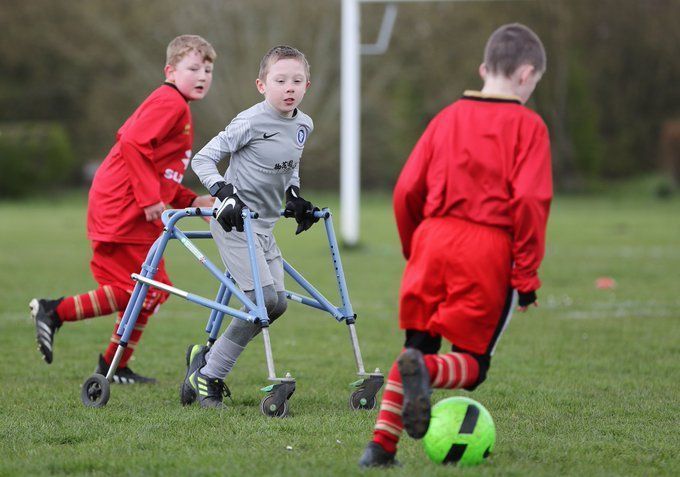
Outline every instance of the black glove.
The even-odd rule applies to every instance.
[[[314,207],[312,203],[306,200],[299,195],[299,188],[295,186],[290,186],[286,192],[286,205],[284,215],[293,214],[298,225],[295,235],[299,234],[308,229],[315,223],[320,219],[314,216],[314,212],[320,211],[318,207]]]
[[[218,198],[221,202],[220,206],[213,214],[218,223],[223,227],[226,232],[231,232],[234,226],[238,232],[244,232],[244,221],[242,215],[242,211],[246,206],[237,195],[234,187],[230,184],[222,183],[223,185],[218,188],[213,195]]]
[[[535,291],[531,291],[527,292],[518,292],[519,298],[518,303],[519,307],[523,308],[528,306],[536,302],[537,296]]]

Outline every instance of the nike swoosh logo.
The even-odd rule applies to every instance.
[[[263,135],[263,139],[268,139],[280,133],[276,132],[271,134],[264,133]]]
[[[234,207],[236,204],[235,199],[231,198],[230,198],[225,201],[225,207],[229,206]]]

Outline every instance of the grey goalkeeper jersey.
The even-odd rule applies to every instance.
[[[292,118],[283,117],[271,106],[265,100],[238,114],[227,127],[205,145],[192,159],[191,166],[205,187],[209,189],[217,182],[224,181],[233,185],[239,198],[253,211],[259,213],[259,219],[252,221],[254,231],[261,234],[271,235],[274,225],[278,219],[286,189],[290,186],[300,186],[299,173],[299,163],[306,140],[313,129],[313,122],[311,118],[298,109]],[[224,177],[218,171],[217,164],[230,153],[231,159]]]

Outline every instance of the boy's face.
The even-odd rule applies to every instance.
[[[174,84],[183,96],[189,100],[199,100],[204,98],[207,94],[211,86],[213,69],[213,63],[203,59],[203,57],[198,51],[190,51],[175,65],[166,65],[165,70],[166,81]]]
[[[263,94],[268,103],[278,111],[282,116],[291,117],[295,109],[301,102],[310,83],[307,78],[304,65],[300,60],[292,58],[285,58],[274,62],[270,65],[269,70],[264,81],[257,79],[256,84],[258,91]]]

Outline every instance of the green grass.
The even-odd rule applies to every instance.
[[[110,403],[103,409],[84,409],[79,398],[80,384],[95,368],[97,354],[104,350],[114,322],[112,317],[65,325],[56,336],[55,363],[45,366],[37,353],[26,303],[34,296],[56,297],[92,289],[95,285],[88,270],[89,246],[85,236],[85,199],[83,195],[22,203],[0,203],[0,414],[0,475],[359,475],[356,462],[370,436],[376,413],[348,411],[349,383],[357,379],[346,328],[320,312],[293,303],[271,334],[278,374],[290,371],[297,379],[297,390],[291,401],[292,418],[275,420],[259,414],[260,387],[268,385],[261,338],[249,345],[229,380],[235,401],[224,414],[179,405],[178,388],[184,373],[183,355],[188,343],[203,341],[207,310],[174,297],[151,320],[131,367],[160,380],[154,387],[113,387]],[[474,470],[439,468],[427,460],[419,442],[405,438],[400,448],[401,470],[364,472],[368,475],[679,475],[680,309],[680,201],[591,197],[556,199],[551,218],[539,308],[514,317],[496,352],[487,382],[470,395],[488,407],[497,425],[497,447],[489,461]],[[357,326],[366,368],[387,370],[401,346],[402,335],[397,328],[397,295],[403,263],[387,196],[367,196],[363,206],[362,247],[342,254],[354,308],[359,316]],[[286,258],[332,298],[333,276],[321,227],[294,238],[292,223],[281,223],[276,234]],[[175,242],[166,257],[174,284],[210,298],[216,290],[212,278]],[[614,277],[618,286],[613,290],[597,290],[593,282],[600,276]],[[217,262],[212,242],[198,243]],[[436,391],[436,399],[452,393]]]

